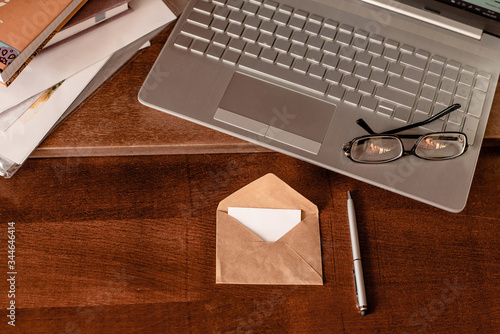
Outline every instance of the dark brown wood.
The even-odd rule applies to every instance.
[[[112,79],[105,84],[46,140],[42,144],[31,157],[103,156],[118,155],[195,154],[267,152],[268,150],[245,141],[215,131],[147,107],[139,103],[137,97],[139,90],[171,31],[173,24],[154,39],[151,47],[141,52]],[[484,146],[500,146],[500,89],[497,89],[494,105],[487,128]]]
[[[487,147],[482,150],[467,207],[461,214],[451,214],[278,153],[243,154],[29,159],[13,178],[0,180],[0,255],[4,280],[0,280],[0,332],[25,333],[418,333],[498,333],[500,313],[498,288],[500,224],[500,155],[497,149]],[[319,207],[324,281],[324,286],[260,286],[215,284],[215,213],[218,202],[238,189],[268,172],[273,172]],[[362,318],[355,306],[352,273],[352,261],[346,209],[346,193],[352,191],[356,208],[370,314]],[[7,224],[16,221],[16,329],[7,326]]]

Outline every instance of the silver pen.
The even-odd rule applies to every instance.
[[[347,199],[348,216],[350,231],[353,259],[354,268],[353,269],[354,282],[357,304],[357,305],[360,310],[360,314],[364,316],[367,314],[367,305],[364,282],[360,251],[358,234],[357,227],[356,217],[355,213],[353,200],[352,200],[350,191],[348,191],[348,201]]]

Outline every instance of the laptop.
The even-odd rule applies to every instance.
[[[276,0],[192,0],[187,6],[139,92],[139,101],[145,105],[391,191],[451,212],[460,212],[466,204],[500,72],[500,1],[414,0],[389,1],[385,0]],[[411,130],[412,135],[441,131],[458,131],[466,133],[470,147],[462,156],[450,160],[429,161],[410,155],[384,164],[366,164],[354,162],[345,155],[342,146],[356,137],[368,134],[355,122],[361,118],[378,133],[422,121],[453,103],[460,103],[460,109],[431,123]]]

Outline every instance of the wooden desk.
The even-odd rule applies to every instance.
[[[7,333],[379,333],[498,333],[500,313],[498,289],[500,224],[500,153],[490,146],[482,151],[467,207],[461,214],[451,214],[277,153],[74,158],[32,159],[10,180],[0,180],[0,218],[0,255],[4,279],[0,280],[1,310],[0,332],[6,333],[7,325],[7,222],[16,221],[16,330]],[[268,172],[273,172],[319,207],[324,286],[260,286],[215,284],[215,213],[218,202],[238,189]],[[370,314],[362,318],[355,306],[352,273],[352,259],[346,207],[346,193],[352,191],[357,210],[360,240]]]
[[[500,155],[497,147],[483,147],[467,207],[459,214],[451,214],[283,155],[266,151],[256,146],[141,106],[136,99],[139,88],[168,34],[166,30],[154,41],[153,46],[140,54],[43,143],[33,156],[62,158],[29,159],[11,180],[0,179],[0,243],[4,279],[0,280],[0,332],[41,333],[357,333],[500,333],[500,309],[498,284],[500,236]],[[215,212],[218,202],[241,187],[269,172],[277,175],[320,208],[324,286],[240,286],[215,284]],[[346,191],[351,189],[356,205],[370,314],[362,318],[355,307],[346,202]],[[8,285],[7,224],[15,220],[16,250],[16,329],[7,325]],[[487,136],[493,143],[498,143],[500,105],[498,93]]]

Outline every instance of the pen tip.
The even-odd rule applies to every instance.
[[[360,314],[363,316],[367,315],[368,311],[367,313],[367,310],[362,310],[361,309]]]
[[[348,193],[348,199],[351,199],[351,194],[349,190]]]

